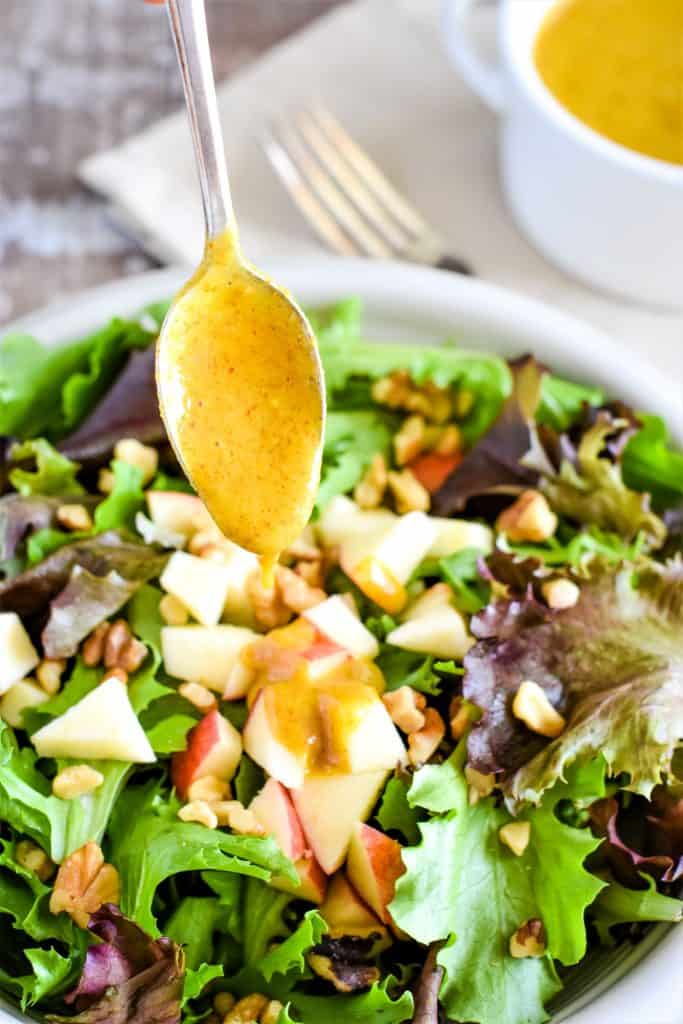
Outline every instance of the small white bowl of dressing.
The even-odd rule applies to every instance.
[[[502,182],[509,208],[522,230],[553,263],[586,283],[638,302],[683,311],[683,4],[678,0],[501,0],[498,25],[500,65],[488,66],[474,51],[466,31],[467,16],[478,0],[443,0],[446,39],[450,55],[465,81],[500,117],[500,161]]]

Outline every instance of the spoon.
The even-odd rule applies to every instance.
[[[202,194],[206,233],[205,255],[199,268],[173,301],[162,328],[157,347],[157,387],[162,418],[179,461],[219,528],[233,542],[259,555],[272,567],[279,554],[300,535],[311,514],[320,473],[325,406],[322,370],[313,333],[302,311],[286,294],[257,271],[242,256],[232,207],[214,84],[203,0],[168,0],[169,15],[182,77]]]

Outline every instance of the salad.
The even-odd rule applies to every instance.
[[[358,302],[312,312],[326,375],[328,406],[322,478],[313,520],[268,581],[252,556],[222,537],[173,459],[157,412],[153,345],[165,310],[161,304],[57,350],[15,335],[0,343],[0,881],[0,991],[42,1019],[100,1024],[336,1024],[343,1022],[538,1024],[569,977],[603,946],[637,939],[649,923],[680,921],[683,861],[683,462],[660,419],[589,387],[560,378],[529,355],[510,363],[448,344],[434,348],[364,342]]]

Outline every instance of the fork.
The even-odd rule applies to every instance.
[[[297,207],[326,244],[342,256],[408,260],[468,275],[474,272],[464,260],[448,254],[438,234],[387,178],[376,164],[329,111],[320,104],[298,112],[291,120],[274,122],[262,139],[263,148],[277,175]]]

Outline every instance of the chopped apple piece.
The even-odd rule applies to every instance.
[[[15,612],[1,612],[0,617],[0,694],[4,693],[14,684],[23,678],[38,665],[40,659],[32,643],[30,638],[19,617]]]
[[[408,619],[387,635],[386,639],[388,643],[406,650],[433,655],[440,658],[461,660],[474,643],[474,639],[468,634],[467,627],[462,616],[455,608],[445,604],[441,607],[436,607]]]
[[[293,790],[291,795],[308,843],[316,859],[327,874],[332,874],[339,868],[345,859],[354,829],[357,823],[368,818],[378,798],[387,776],[388,771],[376,771],[360,774],[336,774],[309,776],[299,788]]]
[[[199,557],[177,550],[171,556],[160,578],[160,584],[163,589],[177,598],[202,625],[213,626],[219,622],[231,587],[231,577],[229,569],[223,564]]]
[[[181,492],[147,490],[146,495],[147,504],[150,517],[155,524],[165,530],[183,535],[187,539],[200,530],[208,529],[213,526],[213,522],[204,504],[198,496]]]
[[[272,688],[267,687],[259,693],[251,709],[243,731],[244,748],[251,758],[264,769],[266,773],[289,788],[296,788],[302,785],[304,779],[307,753],[306,749],[289,750],[279,737],[278,723],[274,719],[272,695]]]
[[[190,786],[199,779],[209,776],[214,776],[224,781],[231,781],[237,769],[242,753],[242,740],[240,734],[229,721],[222,716],[218,710],[212,710],[188,733],[186,749],[173,755],[171,773],[173,783],[181,798],[185,799]]]
[[[237,665],[241,651],[258,638],[258,634],[245,627],[226,625],[208,626],[191,625],[162,627],[161,633],[163,661],[167,672],[174,677],[192,682],[199,682],[217,692],[223,693],[230,678],[233,668]]]
[[[386,509],[362,510],[356,503],[346,496],[339,495],[332,498],[325,507],[319,520],[315,525],[318,536],[326,547],[337,546],[352,537],[388,529],[396,519],[395,514]]]
[[[480,523],[457,519],[449,519],[437,517],[429,517],[436,530],[436,535],[428,552],[429,557],[439,558],[448,556],[466,548],[473,548],[481,551],[485,554],[489,554],[493,546],[493,533],[490,527]]]
[[[340,668],[349,658],[349,653],[333,644],[319,642],[302,653],[307,663],[309,679],[318,680]]]
[[[252,627],[256,624],[253,608],[248,596],[247,583],[250,577],[254,572],[259,570],[259,562],[257,556],[232,543],[227,550],[225,566],[227,583],[227,592],[222,614],[224,620],[240,625]]]
[[[130,703],[126,687],[120,680],[112,677],[100,684],[63,714],[50,722],[33,735],[32,742],[39,756],[88,760],[103,759],[136,763],[152,763],[157,759]]]
[[[395,769],[405,758],[405,746],[384,704],[375,691],[367,691],[371,699],[364,703],[350,722],[349,704],[337,695],[322,693],[319,698],[326,750],[340,753],[339,759],[347,770],[355,774]]]
[[[436,536],[436,530],[430,517],[421,512],[412,512],[394,519],[388,530],[382,530],[377,534],[363,535],[342,543],[340,550],[340,562],[344,570],[364,593],[390,613],[397,613],[405,605],[406,595],[404,587],[411,575],[427,554]]]
[[[384,923],[390,923],[391,917],[387,909],[393,898],[397,879],[404,873],[405,869],[401,856],[401,846],[393,839],[364,823],[358,823],[353,832],[350,843],[347,861],[347,875],[360,895]]]
[[[441,582],[430,587],[417,597],[415,601],[411,603],[402,616],[403,621],[413,620],[441,609],[451,606],[453,592],[448,584]]]
[[[354,657],[374,659],[379,652],[379,646],[375,637],[363,624],[340,595],[334,595],[303,614],[316,627],[319,632],[339,646],[349,651]]]
[[[36,707],[50,699],[48,694],[36,683],[28,679],[23,679],[13,684],[0,700],[0,718],[14,728],[21,728],[23,724],[23,714],[26,709]]]
[[[303,832],[293,804],[288,792],[282,784],[271,777],[251,802],[250,809],[267,834],[274,837],[283,852],[291,861],[296,861],[303,857],[306,849],[306,844]]]
[[[307,900],[316,904],[322,903],[325,898],[327,887],[327,877],[320,865],[309,853],[294,864],[299,876],[299,884],[293,883],[289,879],[278,876],[272,878],[270,884],[273,888],[292,894],[300,899]]]
[[[351,884],[345,874],[340,872],[331,879],[325,899],[320,908],[321,915],[327,923],[330,937],[335,938],[350,936],[361,938],[377,935],[382,942],[381,949],[387,948],[391,943],[388,931],[371,911]],[[380,948],[374,948],[374,954],[380,952]]]

